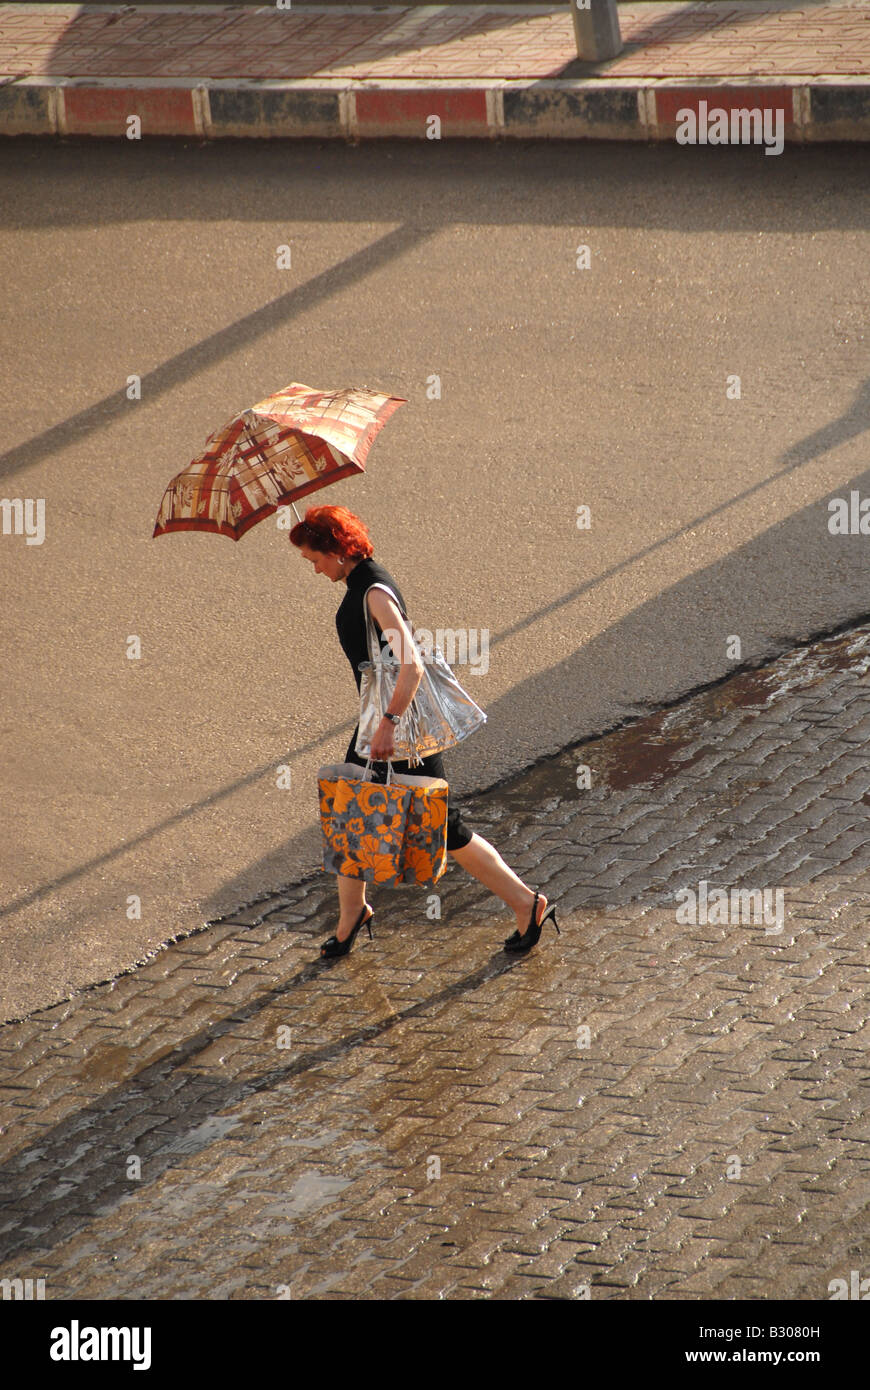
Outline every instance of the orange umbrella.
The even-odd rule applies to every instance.
[[[193,530],[221,533],[237,540],[257,522],[296,499],[354,473],[364,472],[365,460],[377,433],[405,399],[362,387],[323,393],[300,383],[294,383],[239,414],[209,437],[204,453],[173,478],[165,490],[152,536],[174,531]]]

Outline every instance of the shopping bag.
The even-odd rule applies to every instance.
[[[400,883],[428,887],[433,886],[447,869],[446,839],[447,835],[448,786],[445,780],[433,777],[408,774],[394,774],[393,782],[410,788],[412,795],[408,807],[402,849]]]
[[[323,846],[323,871],[394,887],[403,880],[402,850],[408,812],[413,795],[412,788],[390,780],[389,770],[387,783],[376,783],[372,768],[351,763],[324,765],[317,773]]]
[[[409,624],[423,665],[421,679],[413,697],[393,731],[395,757],[416,766],[426,757],[453,747],[486,721],[487,716],[460,684],[437,645],[430,648],[417,639],[414,624]],[[380,647],[367,601],[368,588],[364,596],[369,660],[360,663],[360,713],[355,752],[369,757],[372,740],[394,695],[401,668],[389,646]],[[400,607],[398,598],[388,586],[378,583],[369,587],[384,589]]]

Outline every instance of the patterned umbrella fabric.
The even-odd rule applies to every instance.
[[[163,497],[152,536],[185,529],[219,533],[237,540],[256,523],[282,506],[351,474],[362,472],[369,449],[381,428],[405,399],[362,387],[324,393],[299,383],[293,384],[239,414],[209,437],[205,452],[171,480]]]

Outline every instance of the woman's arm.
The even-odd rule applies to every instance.
[[[380,627],[401,667],[393,697],[388,708],[388,713],[402,715],[410,703],[419,684],[424,668],[409,628],[395,602],[383,589],[373,588],[367,595],[368,609]],[[394,755],[394,725],[389,719],[383,718],[371,742],[372,759],[379,762]]]

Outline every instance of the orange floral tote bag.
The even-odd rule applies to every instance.
[[[399,883],[433,887],[447,868],[446,840],[447,836],[448,785],[445,780],[432,777],[396,773],[394,782],[410,788],[412,795],[407,814],[402,850],[402,871]]]
[[[403,844],[409,807],[414,795],[412,788],[389,778],[386,784],[374,782],[371,767],[364,768],[352,763],[321,766],[318,776],[324,871],[387,886],[396,886],[403,881]]]

